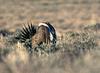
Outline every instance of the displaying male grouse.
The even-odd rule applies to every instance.
[[[30,47],[35,48],[38,44],[38,46],[44,43],[53,46],[51,45],[55,46],[56,44],[56,40],[57,40],[56,36],[56,32],[53,26],[48,22],[41,22],[43,23],[39,23],[39,26],[38,24],[37,29],[34,25],[30,24],[32,25],[28,25],[28,27],[24,27],[20,32],[20,36],[19,34],[17,38],[18,40],[19,38],[20,42],[25,43],[29,44],[25,46],[32,46]]]

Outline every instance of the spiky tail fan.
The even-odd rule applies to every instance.
[[[22,28],[23,29],[17,32],[17,36],[14,38],[16,39],[20,42],[23,43],[24,43],[24,44],[28,49],[29,51],[29,48],[32,48],[31,41],[32,36],[34,36],[36,32],[36,27],[34,25],[30,24],[29,23],[27,27],[25,26]]]

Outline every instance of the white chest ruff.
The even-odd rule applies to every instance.
[[[53,36],[51,32],[50,33],[50,40],[53,41]]]
[[[38,27],[39,26],[43,26],[42,25],[49,28],[49,26],[47,24],[43,23],[39,23]]]

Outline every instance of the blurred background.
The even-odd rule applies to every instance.
[[[0,0],[0,29],[4,29],[5,28],[9,30],[14,31],[16,27],[17,28],[21,28],[19,27],[26,23],[34,23],[32,24],[36,25],[41,22],[46,21],[48,21],[54,26],[58,29],[61,30],[73,29],[77,29],[77,30],[81,28],[84,25],[98,22],[99,24],[100,17],[99,19],[100,15],[100,0]]]

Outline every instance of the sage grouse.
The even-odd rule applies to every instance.
[[[34,25],[30,24],[32,25],[28,25],[28,27],[25,26],[20,32],[20,33],[19,37],[17,37],[20,41],[21,42],[22,42],[26,44],[26,46],[31,46],[29,47],[35,48],[38,44],[38,46],[44,43],[49,45],[54,46],[56,45],[56,40],[57,40],[56,36],[56,32],[53,26],[48,22],[41,22],[43,23],[39,23],[39,26],[38,24],[37,29]]]

